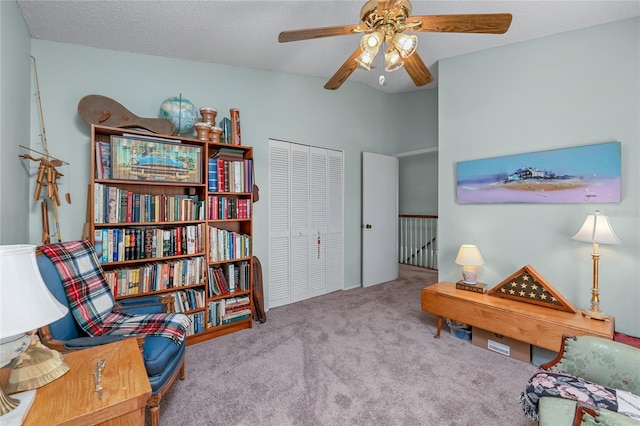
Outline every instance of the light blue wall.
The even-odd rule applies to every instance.
[[[399,165],[399,181],[400,185],[399,204],[399,210],[400,214],[411,215],[438,215],[438,154],[436,152],[422,155],[401,158]]]
[[[274,73],[214,64],[180,60],[91,48],[46,41],[32,40],[32,54],[37,58],[43,107],[50,150],[58,157],[70,163],[71,167],[60,169],[66,176],[60,180],[60,193],[70,192],[72,205],[63,204],[59,209],[60,222],[63,241],[80,238],[84,221],[89,168],[89,126],[77,116],[78,101],[87,94],[100,94],[113,98],[137,115],[143,117],[156,117],[162,100],[169,96],[181,94],[198,106],[215,106],[218,111],[218,120],[227,115],[230,108],[239,108],[241,115],[243,143],[254,146],[256,181],[260,189],[261,202],[256,203],[254,215],[255,253],[261,259],[268,289],[267,140],[274,138],[343,150],[345,161],[345,287],[359,286],[361,282],[361,246],[360,239],[361,207],[361,151],[389,154],[408,150],[403,145],[408,137],[414,147],[419,146],[419,137],[413,135],[407,118],[420,114],[420,108],[431,115],[428,105],[418,105],[420,95],[387,95],[358,83],[347,82],[337,91],[324,91],[322,79]],[[40,238],[40,212],[31,210],[29,241],[38,242]],[[39,133],[37,111],[32,110],[32,136]],[[405,96],[411,101],[403,102]]]
[[[438,215],[438,157],[437,152],[400,158],[399,177],[400,188],[399,197],[399,208],[400,214],[429,215]],[[404,152],[417,151],[426,148],[434,148],[438,146],[438,89],[430,89],[425,91],[414,92],[400,99],[403,108],[410,107],[411,113],[402,117],[403,121],[398,133],[405,142]]]
[[[636,336],[640,334],[640,118],[640,18],[590,28],[444,60],[440,62],[439,105],[439,257],[440,279],[459,280],[459,267],[453,262],[460,243],[478,244],[485,260],[481,280],[494,286],[523,266],[530,264],[555,288],[578,308],[588,308],[592,281],[591,245],[572,240],[587,214],[599,209],[610,216],[611,225],[624,244],[619,246],[601,246],[600,273],[601,309],[616,317],[616,330]],[[455,194],[455,164],[461,161],[598,143],[619,140],[622,145],[622,202],[606,204],[515,204],[457,205]]]
[[[0,1],[0,176],[0,244],[15,244],[28,242],[28,212],[31,195],[27,178],[28,162],[17,157],[22,153],[18,145],[30,146],[29,123],[31,62],[30,53],[30,36],[16,2]]]

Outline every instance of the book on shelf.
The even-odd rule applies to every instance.
[[[463,282],[463,281],[460,281],[456,282],[456,288],[458,289],[479,293],[486,293],[487,289],[487,284],[483,283],[469,284]]]
[[[110,142],[98,141],[95,146],[96,160],[96,179],[111,179],[111,147]]]

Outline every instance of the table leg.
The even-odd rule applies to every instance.
[[[442,326],[442,322],[443,318],[442,316],[438,316],[437,323],[437,332],[434,338],[440,338],[440,334]]]

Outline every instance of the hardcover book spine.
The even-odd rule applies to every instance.
[[[486,284],[479,283],[475,284],[468,284],[461,282],[457,282],[456,284],[456,288],[458,289],[479,293],[484,293],[488,290]]]

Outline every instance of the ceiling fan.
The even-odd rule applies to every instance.
[[[423,86],[434,80],[432,75],[416,51],[418,37],[404,32],[438,32],[503,34],[508,30],[513,16],[507,13],[493,14],[469,14],[447,15],[411,16],[412,7],[409,0],[368,0],[362,8],[360,15],[361,24],[335,26],[284,31],[279,34],[278,41],[282,43],[287,42],[363,33],[360,44],[353,53],[324,86],[325,89],[334,90],[339,88],[342,84],[359,66],[369,70],[382,46],[384,52],[385,70],[390,72],[404,67],[416,86]]]

